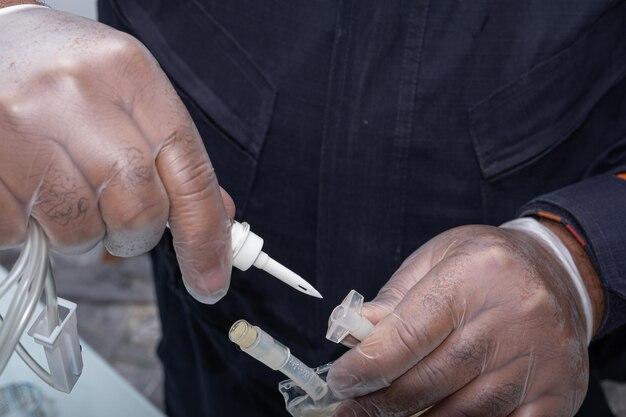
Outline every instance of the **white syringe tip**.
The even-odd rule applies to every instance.
[[[239,320],[232,325],[229,332],[229,339],[243,349],[246,349],[253,345],[257,338],[258,334],[254,326],[252,326],[248,321],[241,319],[243,320]]]
[[[309,283],[297,274],[267,255],[265,252],[261,252],[253,265],[263,270],[299,291],[318,298],[322,298],[321,294]]]

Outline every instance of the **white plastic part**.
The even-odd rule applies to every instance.
[[[262,238],[250,230],[250,226],[247,222],[240,223],[236,221],[232,221],[231,228],[231,237],[232,259],[233,266],[242,271],[247,271],[252,265],[267,272],[271,275],[297,290],[308,295],[318,298],[324,298],[314,287],[301,277],[273,259],[262,250],[264,242]],[[221,294],[217,298],[214,293],[208,298],[195,292],[185,281],[184,283],[187,290],[196,300],[206,304],[210,304],[214,303],[216,299],[221,299]]]
[[[262,248],[264,243],[263,239],[250,230],[249,224],[245,222],[241,223],[234,221],[231,226],[231,236],[233,259],[233,266],[243,271],[247,270],[251,267],[262,252]]]
[[[48,322],[48,315],[44,309],[28,332],[34,340],[44,348],[54,388],[67,393],[71,391],[82,372],[83,364],[77,330],[76,304],[58,297],[58,309],[60,322],[50,333]]]
[[[242,350],[267,366],[273,370],[278,370],[288,377],[308,395],[314,400],[319,400],[328,394],[328,385],[316,374],[315,370],[310,368],[290,353],[289,349],[257,326],[253,326],[245,320],[240,320],[233,324],[229,332],[229,336],[230,340],[239,345]]]
[[[355,290],[351,290],[339,306],[338,306],[331,312],[329,327],[326,336],[327,339],[338,344],[346,337],[350,335],[361,341],[370,333],[374,326],[369,320],[362,316],[362,307],[364,299],[362,295]]]
[[[263,270],[297,290],[304,293],[318,298],[322,298],[320,293],[304,279],[273,259],[264,252],[262,250],[264,242],[263,239],[250,230],[249,224],[245,222],[241,223],[233,221],[231,228],[231,239],[233,258],[232,262],[235,267],[243,271],[247,270],[253,265],[258,268]]]

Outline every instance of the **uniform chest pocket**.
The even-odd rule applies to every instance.
[[[607,136],[580,134],[595,112],[606,111],[605,98],[626,76],[626,3],[608,12],[570,46],[537,65],[510,84],[496,91],[469,109],[470,131],[483,180],[483,199],[487,221],[498,222],[511,216],[520,205],[536,195],[550,191],[581,179],[587,165],[616,139]]]
[[[271,120],[276,92],[274,86],[254,62],[249,55],[200,3],[194,0],[185,2],[150,0],[116,0],[114,7],[139,39],[150,49],[174,84],[190,112],[202,136],[222,186],[232,194],[239,207],[243,206],[252,183],[256,166]]]

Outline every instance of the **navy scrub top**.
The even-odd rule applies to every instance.
[[[454,226],[476,223],[497,225],[522,214],[551,213],[576,230],[599,271],[607,293],[607,314],[601,332],[606,333],[625,322],[626,266],[626,181],[615,175],[626,170],[626,2],[603,0],[472,0],[399,0],[392,2],[365,0],[216,1],[100,0],[100,19],[137,37],[153,53],[177,89],[199,129],[221,184],[237,202],[237,220],[248,221],[265,242],[265,251],[307,279],[326,297],[322,301],[304,296],[260,271],[234,272],[229,294],[214,307],[197,303],[184,290],[168,234],[153,254],[163,332],[159,353],[165,368],[168,413],[173,416],[287,416],[275,385],[283,378],[238,350],[227,338],[228,327],[241,317],[265,329],[308,365],[319,366],[340,356],[342,348],[324,340],[329,313],[353,287],[371,299],[406,257],[430,238]]]

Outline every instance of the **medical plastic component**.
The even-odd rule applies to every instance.
[[[4,296],[13,288],[12,299],[5,317],[0,316],[0,374],[3,370],[15,350],[22,359],[44,382],[63,392],[70,392],[82,370],[82,359],[79,348],[74,304],[62,299],[57,298],[53,275],[49,265],[48,246],[44,233],[36,221],[30,220],[27,237],[23,250],[11,271],[0,285],[0,297]],[[36,305],[45,289],[46,306],[30,331],[38,343],[44,345],[50,373],[33,359],[19,341],[35,310]],[[59,307],[61,307],[61,318],[59,314]]]
[[[242,350],[274,370],[279,370],[291,379],[279,382],[279,389],[285,400],[286,408],[293,417],[313,417],[331,416],[333,411],[341,401],[329,388],[325,381],[327,373],[332,364],[328,364],[317,368],[311,369],[291,354],[290,350],[258,327],[250,324],[244,320],[239,320],[230,328],[229,339],[240,346]],[[333,311],[328,337],[338,342],[350,334],[358,340],[365,338],[373,328],[373,324],[361,315],[363,296],[352,290],[339,306]]]
[[[352,289],[339,306],[335,308],[331,314],[326,338],[338,344],[349,335],[361,342],[373,329],[373,324],[362,315],[362,308],[364,300],[363,295]],[[330,389],[323,398],[313,398],[292,379],[279,382],[279,390],[284,397],[286,408],[293,417],[318,417],[331,416],[341,401]],[[313,370],[324,382],[332,363],[328,363]]]
[[[240,223],[233,220],[231,226],[231,232],[232,262],[233,266],[242,271],[247,271],[252,265],[261,269],[295,289],[305,294],[318,298],[323,298],[321,294],[310,284],[300,276],[276,261],[262,251],[264,242],[262,238],[250,230],[250,226],[247,222]],[[201,296],[197,294],[183,281],[188,292],[200,302],[205,302]]]
[[[310,368],[294,356],[293,356],[288,348],[258,327],[252,325],[244,320],[240,320],[233,324],[229,332],[229,336],[230,340],[240,346],[243,351],[266,365],[273,370],[278,370],[288,377],[305,392],[308,396],[314,400],[318,400],[324,397],[328,394],[328,385]]]
[[[231,236],[233,255],[233,266],[243,271],[248,270],[252,265],[267,272],[271,275],[297,290],[304,293],[319,298],[323,298],[317,290],[301,277],[279,263],[267,255],[262,249],[264,243],[263,239],[251,231],[248,222],[241,223],[233,221],[231,228]]]
[[[39,344],[44,348],[54,387],[69,394],[82,372],[83,364],[77,330],[76,304],[64,299],[58,299],[60,322],[49,332],[48,316],[43,311],[27,333]]]
[[[340,343],[346,336],[351,335],[361,342],[373,329],[373,324],[362,315],[362,307],[364,300],[363,295],[352,289],[339,306],[332,311],[330,318],[329,327],[326,336],[327,339],[335,343]]]
[[[330,417],[341,401],[333,393],[330,388],[325,396],[319,399],[314,399],[309,395],[297,384],[293,380],[289,380],[281,381],[278,386],[279,390],[283,396],[287,410],[293,417]],[[318,377],[326,382],[326,376],[333,363],[331,363],[312,369]]]

